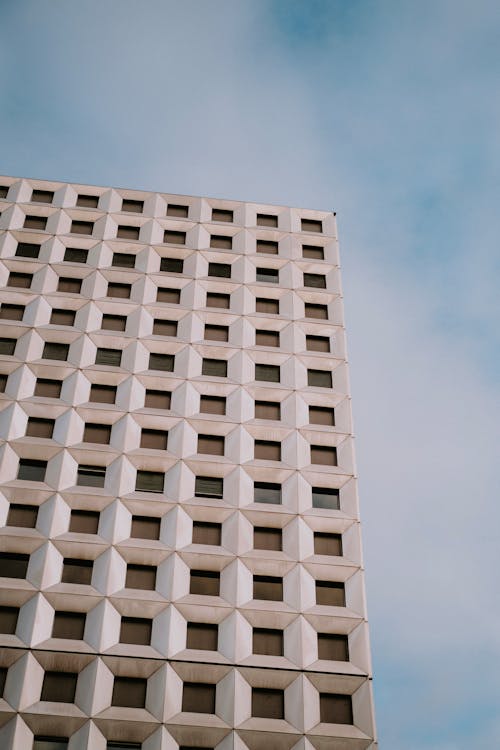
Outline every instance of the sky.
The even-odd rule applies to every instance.
[[[381,750],[489,750],[500,745],[500,644],[498,454],[499,309],[500,167],[500,4],[495,0],[161,0],[0,0],[0,173],[336,210],[339,228],[357,452],[377,723]]]

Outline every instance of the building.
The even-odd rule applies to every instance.
[[[209,749],[226,750],[371,750],[375,749],[370,663],[335,216],[329,212],[5,177],[0,179],[0,476],[1,576],[0,746],[4,750]]]

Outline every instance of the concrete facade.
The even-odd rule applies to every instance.
[[[4,177],[0,179],[0,588],[0,746],[6,750],[103,750],[107,748],[253,750],[372,750],[376,749],[369,647],[336,226],[333,213],[232,201]]]

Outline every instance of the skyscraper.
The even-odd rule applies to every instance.
[[[6,177],[0,179],[0,523],[1,527],[0,582],[0,746],[6,750],[208,749],[227,750],[371,750],[375,748],[370,661],[335,217],[331,212]]]

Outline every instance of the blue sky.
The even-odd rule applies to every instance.
[[[335,209],[339,219],[373,651],[378,729],[383,750],[488,750],[499,745],[500,641],[498,481],[493,469],[498,448],[499,283],[500,59],[500,5],[492,0],[216,0],[207,1],[59,0],[0,2],[0,173]]]

